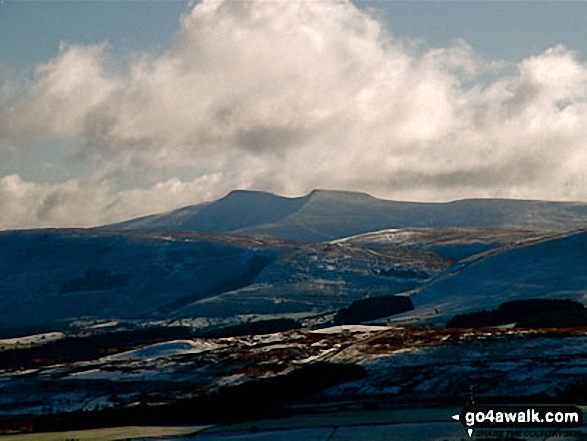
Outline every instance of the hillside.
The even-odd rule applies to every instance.
[[[585,303],[587,292],[587,273],[583,270],[587,265],[587,232],[581,232],[530,243],[520,246],[516,246],[464,261],[454,266],[449,273],[427,285],[422,291],[411,296],[418,316],[425,316],[432,322],[443,323],[456,314],[484,309],[494,308],[507,301],[534,298],[557,299],[574,299]]]
[[[587,223],[587,203],[577,203],[495,199],[473,199],[442,203],[424,203],[391,201],[379,199],[364,193],[320,190],[314,190],[304,197],[288,198],[263,192],[245,191],[234,191],[219,200],[106,226],[100,228],[114,230],[122,229],[192,231],[238,234],[248,236],[266,236],[283,239],[311,242],[328,241],[379,230],[400,228],[479,227],[506,228],[545,231],[567,231],[583,228]]]
[[[154,229],[178,231],[197,231],[217,233],[233,232],[245,228],[277,222],[293,214],[301,208],[309,196],[298,198],[286,198],[263,192],[235,190],[217,201],[186,207],[167,213],[143,217],[106,227],[112,229]]]
[[[211,234],[137,231],[111,232],[92,230],[32,230],[0,233],[0,306],[3,311],[1,325],[18,324],[35,324],[83,318],[120,319],[170,319],[182,317],[199,318],[228,318],[244,314],[281,314],[326,312],[343,307],[367,295],[387,295],[401,292],[421,285],[434,274],[450,266],[451,260],[427,251],[396,247],[384,253],[374,253],[366,247],[295,243]]]
[[[377,249],[384,249],[389,246],[401,246],[432,251],[443,255],[458,261],[494,249],[508,248],[534,241],[557,237],[560,233],[502,228],[461,228],[448,227],[444,228],[412,228],[384,230],[357,235],[335,241],[339,244],[355,244],[364,245]]]
[[[0,405],[0,429],[13,421],[31,422],[36,431],[109,425],[190,423],[225,415],[245,419],[274,416],[273,412],[315,412],[380,407],[461,405],[474,384],[476,397],[499,402],[585,402],[585,328],[553,328],[551,320],[537,322],[536,309],[550,311],[563,304],[566,326],[568,305],[580,312],[580,326],[587,318],[583,303],[551,300],[572,298],[584,303],[587,290],[587,232],[558,233],[515,229],[451,227],[388,229],[328,242],[311,243],[223,234],[140,230],[32,230],[0,233],[0,339],[2,393],[6,398]],[[326,383],[302,397],[306,366],[324,366]],[[499,321],[454,323],[447,329],[447,322],[458,314],[491,309]],[[539,324],[534,330],[516,328],[502,319],[505,310],[508,320]],[[361,372],[332,382],[339,369]],[[248,397],[256,396],[258,414],[249,414]],[[286,384],[294,394],[288,395],[276,387]],[[506,327],[487,330],[488,323]],[[8,336],[7,327],[20,331]]]

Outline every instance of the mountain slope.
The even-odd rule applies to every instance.
[[[391,245],[422,249],[434,252],[458,261],[492,249],[507,248],[542,239],[554,238],[561,233],[500,228],[444,227],[446,228],[413,228],[384,230],[351,236],[334,242],[340,244],[357,244],[366,245],[374,249],[380,249]]]
[[[392,228],[481,227],[511,228],[546,231],[568,231],[585,227],[587,223],[587,203],[577,203],[495,199],[473,199],[442,203],[424,203],[389,201],[375,198],[365,193],[315,190],[305,196],[298,198],[287,198],[261,192],[247,191],[235,191],[216,201],[184,208],[170,212],[141,218],[103,227],[101,229],[133,229],[220,232],[251,236],[268,236],[282,239],[312,242],[329,241],[363,233]]]
[[[139,231],[111,232],[96,230],[33,230],[0,233],[0,306],[3,312],[0,325],[51,322],[85,317],[109,319],[164,319],[182,317],[234,317],[241,314],[287,314],[332,311],[366,295],[386,295],[401,292],[421,285],[434,274],[447,268],[452,261],[432,252],[396,247],[384,253],[375,253],[365,247],[296,243],[212,234]]]
[[[232,243],[199,235],[175,238],[151,234],[104,234],[79,230],[39,230],[0,233],[0,306],[3,312],[1,322],[40,322],[86,316],[101,317],[152,317],[158,313],[194,300],[246,285],[269,263],[277,257],[270,249],[254,248],[245,243]]]
[[[587,232],[577,233],[539,241],[525,246],[518,246],[490,254],[485,257],[474,260],[469,264],[465,262],[453,269],[452,274],[432,282],[420,292],[411,296],[413,302],[419,315],[432,312],[431,321],[440,323],[444,322],[456,314],[478,310],[495,308],[506,301],[533,298],[568,298],[585,302],[587,298],[587,273],[584,269],[587,265]]]
[[[105,228],[112,229],[152,229],[178,231],[197,231],[217,233],[232,232],[241,229],[254,226],[275,223],[293,214],[303,206],[308,197],[288,198],[274,195],[270,193],[239,190],[235,190],[217,201],[186,207],[167,213],[144,217],[108,226]]]

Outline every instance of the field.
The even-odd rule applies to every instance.
[[[459,412],[459,408],[440,407],[434,408],[345,412],[316,415],[307,415],[278,419],[256,421],[228,426],[216,426],[201,432],[194,436],[178,437],[182,441],[295,441],[462,441],[469,438],[463,426],[451,420],[450,416]],[[490,440],[543,441],[547,440],[580,441],[587,439],[587,432],[585,428],[575,431],[572,436],[565,436],[562,431],[542,431],[538,437],[539,431],[519,432],[516,438],[508,438],[505,430],[501,431],[504,436],[496,437],[497,429],[493,432],[493,436],[478,430],[473,434],[473,439],[482,440]]]
[[[192,434],[207,427],[205,426],[187,426],[165,427],[130,427],[105,428],[101,429],[76,431],[11,435],[1,436],[2,441],[108,441],[125,440],[142,439],[156,437],[159,439],[174,436]]]
[[[463,426],[451,420],[450,416],[461,410],[455,407],[342,412],[308,415],[299,415],[286,418],[261,420],[231,425],[207,426],[141,427],[125,427],[78,431],[1,436],[0,441],[117,441],[122,440],[227,441],[413,441],[462,441],[469,439]],[[502,429],[503,437],[494,436],[500,429],[494,430],[490,437],[488,432],[475,431],[472,439],[481,440],[515,439],[517,441],[545,441],[549,440],[568,441],[581,441],[586,439],[587,435],[586,427],[567,435],[561,431],[544,432],[534,431],[519,432],[517,438],[507,438],[506,431]]]

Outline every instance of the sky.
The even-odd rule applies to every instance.
[[[0,5],[0,208],[0,229],[43,227],[93,226],[215,199],[236,188],[268,191],[296,197],[317,188],[363,191],[378,197],[399,200],[438,201],[483,197],[587,201],[587,30],[584,25],[587,2],[555,1],[484,1],[206,0],[196,3],[165,1],[4,0]]]

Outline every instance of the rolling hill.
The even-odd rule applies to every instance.
[[[324,312],[343,307],[368,294],[377,295],[395,294],[421,285],[434,274],[450,266],[450,260],[432,252],[399,247],[376,253],[366,247],[299,243],[214,234],[137,231],[112,232],[96,230],[30,230],[0,233],[0,306],[3,312],[0,324],[34,324],[83,318],[160,320],[187,317],[229,318],[244,314],[283,314]]]
[[[495,308],[508,301],[534,298],[553,299],[573,299],[583,302],[587,301],[587,273],[583,270],[587,265],[587,232],[572,233],[482,254],[461,262],[456,265],[446,274],[429,283],[422,291],[411,296],[418,315],[433,323],[444,323],[453,316],[461,313]]]

